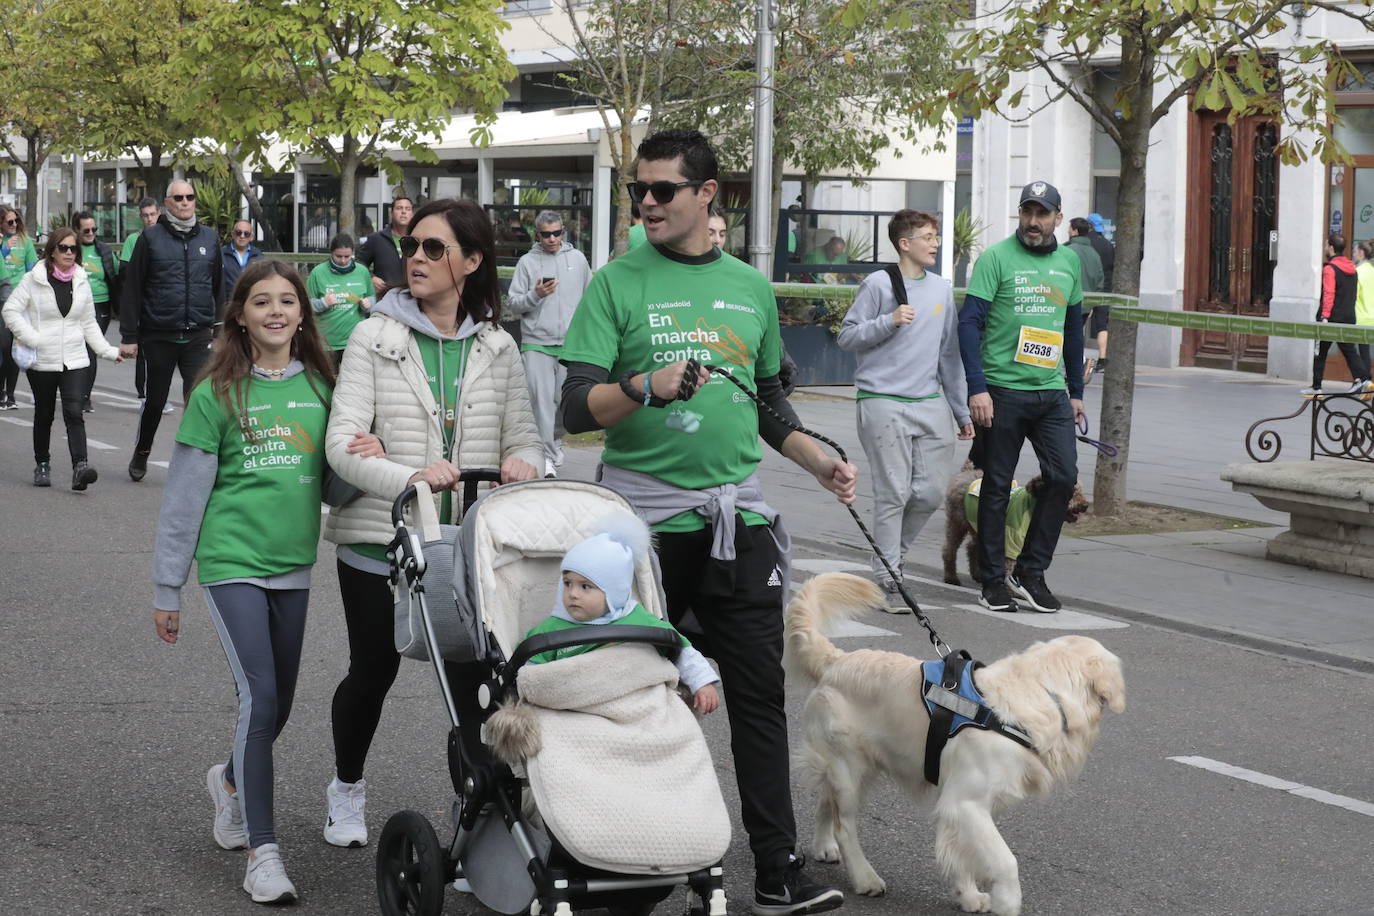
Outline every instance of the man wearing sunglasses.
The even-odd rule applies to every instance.
[[[796,855],[782,660],[784,597],[789,541],[777,515],[764,501],[755,472],[762,455],[760,437],[814,475],[820,484],[848,504],[854,498],[855,468],[823,453],[814,440],[771,418],[729,380],[709,374],[704,364],[722,368],[779,413],[796,421],[778,380],[781,348],[776,301],[768,280],[743,261],[722,255],[707,236],[709,208],[719,189],[715,153],[700,132],[675,130],[655,134],[640,145],[631,196],[640,205],[647,242],[598,270],[572,319],[562,354],[569,371],[563,394],[564,424],[572,432],[607,429],[600,481],[622,493],[658,532],[658,554],[670,620],[720,665],[744,823],[756,864],[754,914],[816,913],[842,905],[842,892],[808,880]]]
[[[216,232],[196,219],[196,194],[190,182],[176,180],[168,186],[162,217],[142,232],[135,245],[122,282],[121,311],[121,353],[126,359],[142,355],[147,361],[146,397],[140,414],[138,436],[128,470],[131,480],[141,481],[146,474],[147,464],[175,370],[181,374],[184,400],[189,399],[192,386],[209,356],[223,290],[223,266]]]
[[[221,250],[223,281],[223,289],[221,301],[227,301],[241,273],[250,261],[263,255],[262,250],[252,244],[254,234],[252,224],[247,220],[239,220],[233,226],[230,242],[225,244]]]
[[[103,335],[107,332],[112,316],[112,311],[119,301],[119,260],[113,249],[96,238],[97,226],[94,215],[86,211],[79,211],[73,215],[72,222],[76,229],[81,249],[80,266],[86,271],[93,297],[97,323]],[[91,396],[97,373],[95,353],[88,348],[88,358],[90,362],[86,378],[82,410],[87,413],[93,412]]]
[[[534,418],[545,452],[545,476],[553,478],[563,463],[562,430],[557,417],[566,370],[560,362],[561,348],[576,307],[591,279],[591,269],[584,255],[568,241],[562,218],[554,211],[542,211],[536,218],[536,239],[530,250],[518,262],[507,298],[510,315],[521,317],[521,349]]]
[[[389,288],[405,286],[404,260],[399,248],[399,239],[408,233],[413,214],[413,202],[409,197],[401,196],[393,199],[389,225],[363,238],[356,255],[356,261],[369,269],[372,275],[372,283],[378,298]]]

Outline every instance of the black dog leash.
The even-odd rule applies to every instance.
[[[703,366],[694,359],[690,359],[679,392],[679,399],[686,400],[697,390],[697,371],[702,368],[728,380],[746,394],[760,408],[792,430],[805,434],[831,447],[844,462],[848,463],[847,454],[841,446],[832,440],[814,431],[801,426],[781,415],[733,376],[727,369],[715,366]],[[928,618],[905,589],[903,581],[883,556],[871,534],[851,503],[846,508],[893,582],[902,598],[918,621],[928,632],[933,646],[942,659],[950,655],[951,651],[947,644],[941,639]]]
[[[1090,438],[1086,435],[1088,431],[1088,422],[1086,416],[1079,416],[1076,420],[1076,427],[1079,433],[1076,439],[1095,448],[1103,455],[1108,458],[1116,458],[1119,452],[1118,448],[1114,445]]]

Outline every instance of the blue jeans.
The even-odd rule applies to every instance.
[[[1005,574],[1005,524],[1010,489],[1024,441],[1029,439],[1038,458],[1044,490],[1036,501],[1022,552],[1017,561],[1015,575],[1043,574],[1051,562],[1077,478],[1074,414],[1066,390],[1029,391],[988,386],[994,405],[993,426],[978,429],[984,474],[978,509],[978,555],[984,583],[1002,579]]]

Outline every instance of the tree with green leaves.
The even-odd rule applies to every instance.
[[[67,106],[56,102],[64,92],[64,81],[70,74],[65,63],[51,54],[42,19],[34,14],[31,3],[6,0],[0,7],[0,48],[4,53],[7,75],[3,105],[0,109],[0,148],[25,175],[30,191],[26,198],[24,217],[27,225],[37,228],[37,205],[40,193],[39,173],[52,151],[75,132],[76,122]]]
[[[204,30],[204,0],[103,0],[95,4],[84,0],[48,0],[37,8],[47,34],[52,36],[46,50],[64,65],[68,89],[61,102],[80,120],[79,141],[83,153],[133,158],[150,195],[160,198],[171,175],[172,166],[205,131],[204,111],[187,104],[188,83],[177,65],[178,51]]]
[[[1119,150],[1121,163],[1113,292],[1138,294],[1151,129],[1182,101],[1198,109],[1227,110],[1232,120],[1259,113],[1280,124],[1278,155],[1282,163],[1293,164],[1313,155],[1329,161],[1345,154],[1333,137],[1334,86],[1355,72],[1330,39],[1292,29],[1293,23],[1319,10],[1369,26],[1370,2],[1336,3],[1319,0],[1250,0],[1241,4],[1211,0],[1029,0],[995,0],[983,5],[955,49],[954,59],[968,62],[950,87],[914,85],[908,101],[914,114],[927,119],[994,112],[1020,120],[1063,100],[1081,107]],[[1112,355],[1106,375],[1100,424],[1101,437],[1121,449],[1115,459],[1098,458],[1094,489],[1095,513],[1119,516],[1126,508],[1126,477],[1134,384],[1136,325],[1128,321],[1113,325]],[[1114,94],[1094,93],[1093,79],[1106,66],[1119,71]],[[849,17],[875,12],[878,0],[849,0]]]
[[[333,167],[340,177],[340,229],[353,229],[358,169],[374,165],[397,179],[400,171],[385,150],[397,146],[418,162],[438,162],[428,143],[450,123],[454,110],[475,112],[474,142],[489,141],[489,128],[515,74],[497,37],[504,26],[498,0],[451,0],[440,5],[412,0],[206,0],[212,4],[205,28],[191,46],[201,59],[223,54],[234,66],[216,68],[211,92],[219,111],[216,138],[232,145],[256,146],[264,137],[275,137],[289,145],[292,156],[314,155]]]

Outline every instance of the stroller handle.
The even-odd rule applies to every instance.
[[[501,679],[506,688],[514,685],[520,668],[534,656],[547,651],[583,645],[595,645],[615,643],[640,643],[671,651],[671,657],[675,658],[682,647],[681,638],[676,631],[661,627],[630,625],[607,624],[595,626],[578,627],[530,636],[518,645],[510,661],[504,667]]]
[[[460,481],[463,485],[463,507],[468,507],[476,498],[478,484],[484,482],[501,483],[501,472],[499,468],[460,468]],[[398,496],[393,503],[391,514],[393,527],[399,527],[404,522],[404,512],[408,503],[416,497],[415,485],[408,485]]]

